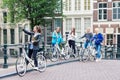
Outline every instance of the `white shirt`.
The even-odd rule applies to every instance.
[[[72,40],[75,41],[77,36],[76,37],[76,33],[75,36],[73,33],[68,35],[68,40]]]

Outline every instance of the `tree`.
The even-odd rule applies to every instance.
[[[31,24],[31,28],[32,27],[35,25],[39,25],[39,24],[43,25],[45,24],[45,20],[44,17],[50,17],[54,18],[56,15],[55,10],[60,10],[55,8],[60,8],[60,6],[62,6],[60,2],[58,2],[59,0],[3,0],[3,6],[8,8],[9,12],[10,19],[10,23],[11,21],[12,23],[21,21],[22,19],[26,19],[30,20]],[[61,8],[61,13],[58,14],[62,15],[62,10]],[[60,0],[61,1],[63,0]]]

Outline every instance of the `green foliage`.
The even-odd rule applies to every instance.
[[[40,25],[38,24],[44,25],[45,21],[44,17],[53,17],[53,19],[56,15],[55,10],[59,10],[59,15],[62,15],[62,11],[60,13],[60,9],[62,10],[61,7],[62,7],[60,1],[61,1],[63,0],[58,1],[60,0],[3,0],[3,3],[4,7],[2,8],[6,8],[6,6],[9,10],[10,22],[18,22],[22,20],[23,19],[27,19],[31,21],[31,26],[33,27],[35,25]],[[59,9],[57,9],[58,7]]]

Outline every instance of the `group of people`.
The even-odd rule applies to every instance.
[[[75,33],[75,28],[73,27],[69,33],[68,38],[68,42],[70,47],[73,49],[74,53],[75,54],[76,54],[75,45],[76,38],[82,39],[83,38],[85,38],[86,39],[84,43],[84,48],[88,48],[86,47],[94,45],[96,49],[97,52],[96,57],[97,58],[96,61],[102,60],[101,59],[101,43],[102,43],[104,39],[102,33],[100,33],[98,28],[95,29],[95,33],[93,36],[93,34],[90,30],[90,28],[87,29],[85,34],[81,37],[80,38],[78,37],[77,36],[76,31]],[[58,26],[54,32],[53,31],[52,38],[52,46],[54,46],[56,44],[60,45],[63,41],[62,35],[61,34],[60,29]],[[95,42],[94,43],[94,44],[91,43]]]
[[[42,31],[40,26],[34,26],[33,31],[28,31],[24,29],[23,30],[26,34],[30,35],[30,42],[28,48],[29,49],[28,52],[28,56],[30,59],[33,53],[33,55],[35,68],[36,70],[38,65],[37,61],[36,56],[39,49],[39,44],[41,40],[41,31]],[[86,38],[86,40],[84,44],[84,48],[86,48],[91,45],[91,42],[94,41],[95,43],[96,48],[97,52],[96,58],[97,56],[97,60],[100,59],[101,55],[100,51],[101,49],[101,44],[103,40],[103,36],[101,33],[100,34],[98,29],[95,29],[95,33],[94,37],[93,35],[90,31],[90,29],[87,29],[86,32],[81,38]],[[53,33],[52,34],[52,46],[55,46],[56,44],[60,45],[63,41],[63,39],[61,33],[60,27],[57,27]],[[75,33],[75,28],[72,28],[69,34],[68,39],[69,46],[74,50],[74,54],[76,54],[75,45],[75,41],[77,37],[78,39],[76,32]],[[28,64],[28,61],[26,61],[26,64]]]

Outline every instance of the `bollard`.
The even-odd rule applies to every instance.
[[[112,47],[111,58],[112,60],[113,58],[113,45]]]
[[[43,53],[45,53],[44,42],[42,42],[42,46],[43,56],[45,56],[46,59],[46,55]]]
[[[4,48],[4,61],[3,68],[8,68],[7,59],[8,59],[7,52],[7,45],[5,43]]]
[[[44,50],[44,42],[42,42],[42,50]]]
[[[105,60],[107,57],[107,46],[105,46]]]

